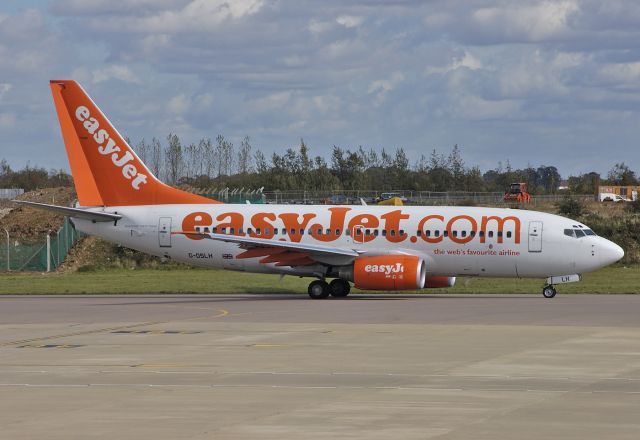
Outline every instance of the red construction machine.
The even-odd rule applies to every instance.
[[[528,203],[531,201],[531,195],[527,191],[527,184],[523,182],[517,183],[511,183],[508,190],[504,193],[503,201],[507,202]]]

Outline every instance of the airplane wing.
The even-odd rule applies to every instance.
[[[264,263],[273,263],[277,266],[303,266],[317,263],[326,264],[347,264],[361,254],[354,250],[321,245],[276,240],[224,234],[206,233],[190,231],[176,231],[171,234],[190,235],[220,241],[238,244],[245,251],[236,256],[237,259],[264,257],[259,262]]]
[[[39,209],[52,211],[63,215],[90,220],[97,222],[107,222],[116,221],[122,218],[122,215],[104,212],[91,211],[86,208],[76,208],[26,201],[16,200],[12,200],[12,202],[33,207]]]

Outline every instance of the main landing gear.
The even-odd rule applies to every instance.
[[[310,283],[308,287],[308,294],[313,299],[323,299],[329,297],[330,295],[334,297],[346,297],[350,291],[350,286],[349,282],[341,279],[333,279],[330,284],[323,280],[316,280]]]
[[[552,285],[545,285],[545,286],[542,291],[543,296],[546,298],[554,298],[557,292],[554,286]]]

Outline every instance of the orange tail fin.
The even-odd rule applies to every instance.
[[[51,80],[50,84],[80,204],[84,206],[118,206],[164,204],[187,204],[222,203],[207,198],[173,188],[159,181],[148,169],[78,83],[71,80]]]

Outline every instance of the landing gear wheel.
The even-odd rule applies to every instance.
[[[557,293],[555,287],[552,285],[548,285],[543,288],[542,293],[545,298],[553,298],[556,294]]]
[[[309,296],[313,299],[322,299],[327,298],[330,294],[331,290],[328,283],[322,280],[315,280],[309,284],[308,288],[308,292]]]
[[[336,297],[346,297],[350,292],[350,285],[348,281],[341,279],[334,279],[329,284],[331,296]]]

